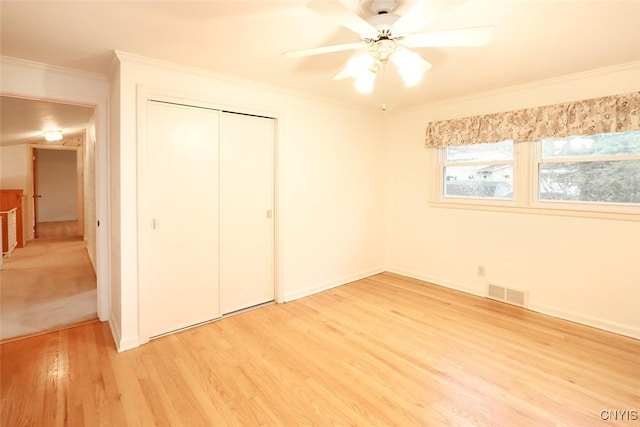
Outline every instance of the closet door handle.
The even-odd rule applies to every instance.
[[[272,210],[267,210],[266,213],[266,218],[270,219],[270,217],[271,219],[273,215]]]

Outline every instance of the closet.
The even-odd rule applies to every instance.
[[[213,109],[149,100],[146,107],[146,128],[141,142],[139,169],[139,293],[141,336],[150,338],[214,319],[220,316],[274,300],[274,119],[226,112]]]

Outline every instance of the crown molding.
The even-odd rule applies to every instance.
[[[108,81],[106,76],[101,74],[59,66],[45,63],[28,60],[20,58],[4,56],[0,55],[0,64],[7,64],[25,67],[33,69],[37,69],[42,71],[53,72],[64,74],[78,78],[84,78],[98,80],[102,82]]]

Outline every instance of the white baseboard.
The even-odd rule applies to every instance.
[[[112,312],[109,317],[109,324],[116,347],[117,351],[121,352],[133,349],[140,346],[139,339],[137,336],[133,337],[128,337],[122,340],[120,326],[113,316]]]
[[[625,325],[569,311],[550,306],[529,301],[529,309],[536,312],[561,319],[570,321],[614,333],[630,337],[636,339],[640,339],[640,329]]]
[[[52,217],[45,219],[38,218],[38,222],[40,223],[61,222],[76,221],[78,220],[77,216],[63,216],[59,217]]]
[[[477,296],[484,297],[484,289],[476,289],[464,284],[430,276],[425,275],[400,268],[390,267],[385,271],[405,276],[430,283]]]
[[[630,337],[636,339],[640,339],[640,329],[625,325],[581,314],[534,302],[529,299],[528,309],[546,315],[600,329],[606,331]],[[467,293],[481,297],[485,297],[484,293],[484,289],[478,290],[462,284],[428,276],[410,271],[401,268],[389,267],[386,271],[420,280]]]
[[[110,328],[116,347],[116,348],[119,352],[120,334],[120,328],[118,322],[114,319],[112,311],[109,316],[109,320],[108,320]]]
[[[381,268],[376,268],[359,273],[343,277],[312,286],[293,292],[285,294],[284,298],[284,302],[288,302],[324,291],[355,281],[377,274],[384,272],[385,268],[379,267]]]

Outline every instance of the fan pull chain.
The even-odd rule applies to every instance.
[[[387,96],[386,85],[386,63],[382,63],[382,77],[381,81],[382,85],[382,111],[386,111],[386,100]]]

